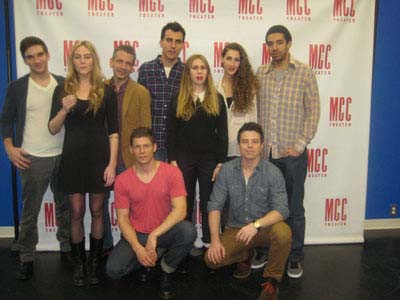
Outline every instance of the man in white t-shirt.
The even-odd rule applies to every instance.
[[[62,150],[64,135],[63,131],[56,135],[51,135],[47,126],[51,107],[53,92],[58,83],[62,81],[62,77],[51,74],[48,69],[48,63],[50,56],[47,47],[43,41],[36,37],[25,37],[20,44],[20,50],[25,63],[30,68],[30,73],[13,82],[8,86],[0,121],[1,132],[5,149],[10,160],[19,170],[22,184],[23,206],[19,240],[20,262],[17,271],[16,278],[20,280],[26,280],[33,276],[33,264],[36,246],[38,242],[37,220],[44,194],[50,183],[53,192],[56,206],[56,214],[58,226],[57,237],[60,243],[61,257],[64,262],[70,262],[70,231],[68,203],[58,188],[58,167]]]

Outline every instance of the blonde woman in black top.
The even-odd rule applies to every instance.
[[[228,141],[226,107],[221,96],[217,91],[213,82],[208,62],[203,55],[196,54],[190,57],[186,62],[178,95],[173,100],[169,113],[168,124],[168,152],[170,163],[179,166],[183,174],[188,195],[187,219],[192,220],[193,209],[195,201],[195,195],[196,181],[199,180],[200,207],[202,218],[202,240],[206,245],[210,243],[210,235],[208,223],[207,204],[209,200],[214,180],[222,164],[226,159]]]

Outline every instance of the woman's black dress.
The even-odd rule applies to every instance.
[[[94,116],[93,110],[86,112],[89,102],[86,100],[78,100],[76,105],[67,116],[64,124],[65,128],[65,135],[61,160],[60,171],[60,177],[62,190],[67,194],[80,193],[101,193],[107,191],[109,188],[104,187],[104,172],[109,162],[110,152],[109,140],[108,135],[118,132],[117,107],[117,99],[113,90],[109,87],[105,86],[104,96],[102,104]],[[54,91],[50,120],[55,116],[62,107],[62,99],[65,95],[64,90],[64,85],[60,84]]]

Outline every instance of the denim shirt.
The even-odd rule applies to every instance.
[[[247,186],[246,184],[241,164],[241,159],[240,157],[224,164],[217,176],[208,205],[208,212],[215,210],[222,211],[226,202],[228,201],[228,213],[227,226],[238,228],[242,227],[255,220],[263,217],[272,210],[276,210],[286,219],[289,215],[287,195],[283,176],[279,169],[271,163],[261,159],[248,181]]]

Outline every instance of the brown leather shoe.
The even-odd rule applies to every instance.
[[[247,260],[238,263],[236,269],[233,274],[232,276],[237,279],[244,279],[250,276],[251,272],[251,260],[253,256],[254,252],[254,249],[253,249],[249,251],[249,255],[247,259]]]
[[[236,270],[234,272],[232,276],[237,279],[244,279],[250,276],[251,272],[251,267],[249,262],[248,261],[244,261],[237,264]]]

